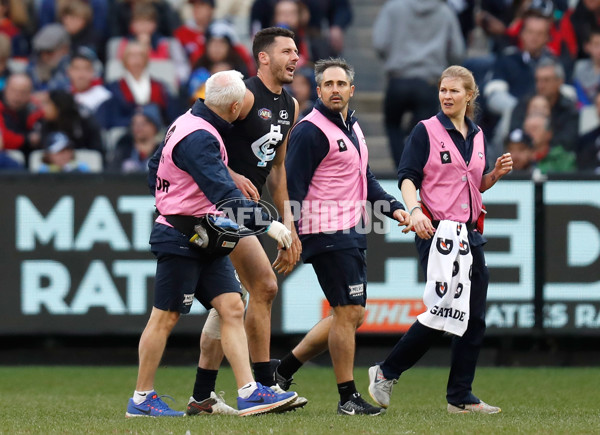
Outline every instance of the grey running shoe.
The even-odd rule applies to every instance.
[[[479,404],[466,404],[454,405],[449,403],[447,409],[450,414],[468,413],[496,414],[501,412],[501,409],[499,407],[491,406],[481,400]]]
[[[378,407],[372,405],[366,402],[361,396],[358,392],[353,394],[350,400],[343,404],[342,405],[340,401],[338,404],[337,413],[341,415],[379,415],[385,413],[385,409]]]
[[[379,365],[376,365],[369,368],[368,372],[369,378],[369,385],[368,390],[371,397],[376,403],[384,408],[388,408],[392,392],[393,385],[397,383],[397,379],[386,379]]]
[[[276,412],[282,413],[295,410],[304,407],[309,401],[304,397],[298,396],[295,400],[289,403],[278,408]],[[277,384],[269,388],[275,392],[280,394],[286,392]]]
[[[193,396],[190,399],[187,406],[186,413],[188,416],[201,415],[238,415],[238,411],[226,404],[223,398],[224,393],[222,391],[218,396],[215,392],[211,392],[210,397],[199,402],[195,400]]]

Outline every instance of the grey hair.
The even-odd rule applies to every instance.
[[[205,94],[205,103],[216,107],[220,109],[228,109],[231,104],[242,101],[245,95],[246,87],[243,81],[243,75],[239,71],[233,70],[228,70],[215,73],[206,81]]]
[[[318,60],[315,64],[314,70],[315,74],[315,78],[317,86],[321,86],[323,79],[323,74],[326,69],[333,67],[338,67],[344,70],[348,79],[351,85],[353,84],[355,72],[353,67],[348,64],[344,59],[340,58],[331,58],[327,59]]]
[[[541,68],[551,67],[554,69],[555,77],[564,81],[565,79],[565,71],[562,65],[558,62],[550,58],[542,58],[538,63],[536,67],[536,71]]]

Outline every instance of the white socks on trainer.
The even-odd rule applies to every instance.
[[[238,396],[242,398],[242,399],[246,399],[251,396],[252,393],[256,390],[257,386],[256,382],[251,382],[238,389]]]
[[[139,391],[135,390],[134,393],[133,398],[133,402],[137,405],[138,405],[147,399],[148,395],[154,391],[155,390],[143,391]]]

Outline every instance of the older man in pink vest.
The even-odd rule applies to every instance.
[[[223,236],[212,231],[226,222],[218,205],[225,201],[236,215],[246,218],[243,224],[256,231],[266,226],[266,233],[286,248],[291,246],[291,232],[282,224],[263,214],[263,220],[259,222],[250,218],[261,214],[262,210],[257,204],[246,199],[236,187],[227,169],[227,154],[221,135],[239,115],[246,90],[241,74],[235,70],[214,74],[207,82],[205,102],[198,100],[190,110],[181,116],[170,126],[163,145],[157,151],[149,163],[149,184],[156,198],[156,206],[159,213],[150,238],[151,249],[157,258],[157,269],[153,309],[139,343],[139,370],[135,391],[127,406],[126,417],[159,416],[180,417],[186,414],[170,408],[154,390],[154,378],[169,335],[181,315],[189,313],[194,297],[207,309],[214,307],[221,317],[222,339],[223,350],[233,369],[238,388],[238,408],[240,416],[271,412],[296,399],[297,393],[278,393],[254,381],[249,362],[248,346],[243,323],[244,311],[239,283],[235,279],[233,267],[226,253],[221,250],[210,251],[205,246],[212,247],[210,238]],[[235,222],[229,221],[226,234],[233,236],[238,227]],[[235,246],[235,238],[217,246]],[[231,414],[239,414],[233,408],[227,407]],[[251,213],[238,213],[242,207]],[[199,238],[205,243],[192,243]],[[205,222],[212,218],[210,228]]]

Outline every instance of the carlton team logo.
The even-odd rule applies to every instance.
[[[459,252],[461,255],[465,255],[469,254],[470,250],[470,248],[468,242],[466,241],[461,240],[459,243]]]
[[[440,152],[441,163],[443,164],[447,164],[452,163],[451,157],[449,151],[444,151]]]
[[[453,242],[451,239],[447,239],[437,238],[436,241],[436,247],[439,253],[443,255],[449,255],[452,250],[453,246]]]
[[[261,119],[266,120],[270,120],[272,117],[272,111],[266,108],[262,108],[258,110],[258,115]]]
[[[446,293],[448,289],[448,285],[447,282],[437,282],[436,280],[436,286],[435,290],[437,295],[441,298],[443,298]]]

